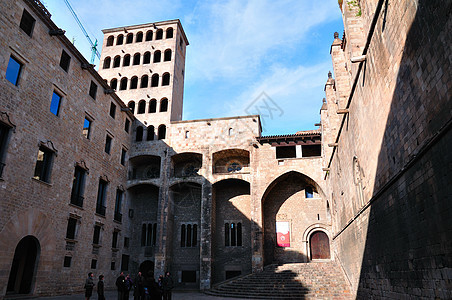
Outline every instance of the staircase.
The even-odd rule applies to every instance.
[[[297,263],[278,265],[270,265],[265,267],[263,272],[243,276],[220,283],[206,293],[215,296],[258,299],[353,299],[351,294],[349,285],[336,262],[332,261],[324,262]]]

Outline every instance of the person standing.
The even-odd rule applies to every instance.
[[[118,294],[118,300],[124,300],[125,288],[125,278],[123,273],[122,271],[116,280],[116,284],[115,282],[117,288]]]
[[[166,274],[162,281],[163,281],[163,300],[171,300],[172,294],[172,290],[174,286],[172,276],[171,278],[170,272],[166,272]]]
[[[104,277],[103,275],[99,275],[99,279],[97,287],[98,300],[105,300],[104,289],[104,283],[103,281]]]
[[[138,272],[138,274],[135,279],[134,286],[134,291],[133,296],[134,294],[134,300],[144,300],[144,293],[143,280],[142,273],[140,272]]]
[[[89,300],[92,295],[92,292],[95,284],[94,283],[93,278],[94,276],[92,272],[89,272],[88,274],[88,278],[86,279],[84,287],[85,291],[85,299],[88,300]]]
[[[128,274],[125,279],[125,285],[124,300],[129,300],[130,291],[133,285],[132,279],[131,279],[129,274]]]

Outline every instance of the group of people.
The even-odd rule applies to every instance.
[[[144,277],[140,271],[134,280],[131,279],[130,275],[125,276],[123,272],[121,272],[115,283],[118,291],[118,300],[129,300],[130,291],[133,289],[134,300],[171,300],[172,294],[172,290],[174,286],[173,279],[168,271],[164,276],[160,274],[157,283],[154,278],[154,274],[150,272]],[[94,274],[90,271],[85,282],[85,299],[89,300],[92,295],[95,284],[94,281]],[[104,287],[104,276],[100,274],[97,287],[98,300],[105,300]]]

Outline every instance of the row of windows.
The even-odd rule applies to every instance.
[[[140,65],[141,61],[141,53],[135,53],[132,60],[131,54],[126,54],[122,59],[122,67],[133,65]],[[121,66],[121,56],[118,55],[113,58],[113,66],[112,63],[112,58],[108,56],[104,60],[103,69],[109,69],[110,67],[117,68]],[[148,51],[143,54],[142,64],[151,64],[151,52]],[[172,49],[168,49],[164,51],[163,60],[164,62],[171,61],[172,55]],[[157,63],[161,62],[162,54],[160,50],[154,51],[153,59],[153,63]]]
[[[146,141],[151,141],[155,139],[155,130],[154,126],[151,125],[147,127]],[[144,137],[144,129],[141,125],[136,128],[136,142],[140,142],[143,141]],[[158,141],[166,138],[166,126],[162,124],[158,128],[158,132],[157,137]]]
[[[122,34],[118,35],[116,38],[116,45],[122,45],[124,42],[124,38],[125,38],[125,42],[126,44],[130,44],[134,42],[134,35],[133,33],[129,33],[125,36]],[[155,33],[155,40],[159,40],[163,39],[164,32],[163,29],[157,29]],[[143,42],[144,35],[142,31],[135,33],[135,41],[136,43],[141,42]],[[152,41],[154,36],[154,31],[149,29],[146,33],[145,37],[145,41]],[[173,27],[172,29],[171,27],[166,29],[166,39],[168,39],[173,38],[174,32]],[[114,43],[115,37],[111,34],[107,39],[107,45],[105,46],[114,46],[115,42]]]
[[[129,259],[129,255],[122,254],[121,265],[121,271],[128,271]],[[64,259],[63,263],[63,267],[68,268],[70,268],[72,264],[72,256],[65,256]],[[92,259],[91,262],[91,269],[94,270],[98,268],[97,259]],[[116,263],[117,262],[113,261],[111,263],[111,270],[116,270]]]
[[[156,113],[157,111],[157,100],[152,98],[149,102],[148,113]],[[146,101],[141,99],[138,103],[137,115],[138,114],[144,114],[146,111]],[[167,112],[168,108],[168,99],[163,97],[160,101],[160,112]],[[135,101],[131,100],[133,101],[129,101],[128,106],[133,114],[135,111]]]
[[[119,90],[126,90],[127,88],[132,89],[137,89],[138,87],[142,88],[155,87],[159,87],[159,74],[158,73],[152,75],[149,85],[149,76],[145,75],[141,76],[140,85],[138,85],[138,80],[139,80],[137,76],[132,77],[130,80],[130,85],[128,86],[129,81],[127,77],[123,77],[120,81],[119,86]],[[169,86],[170,82],[170,74],[165,72],[162,76],[161,86]],[[118,88],[118,80],[114,77],[110,82],[110,87],[115,90]]]

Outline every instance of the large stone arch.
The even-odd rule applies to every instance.
[[[262,197],[261,201],[262,211],[263,245],[264,265],[275,263],[302,262],[308,262],[306,246],[306,241],[303,237],[303,234],[310,225],[320,222],[326,222],[327,216],[324,193],[319,184],[308,176],[296,171],[289,171],[280,175],[269,184]],[[311,187],[314,192],[314,197],[308,198],[306,192],[306,187]],[[276,227],[285,228],[285,234],[277,234]],[[285,239],[285,242],[281,241],[277,239]]]
[[[43,290],[48,289],[52,287],[41,286],[41,282],[48,281],[49,277],[54,276],[54,270],[53,266],[56,253],[56,240],[54,226],[52,223],[52,218],[37,208],[29,207],[28,209],[20,211],[15,214],[10,219],[0,231],[0,287],[1,295],[5,295],[15,252],[17,246],[23,238],[30,236],[38,242],[40,246],[35,269],[30,288],[30,294],[38,294]]]

